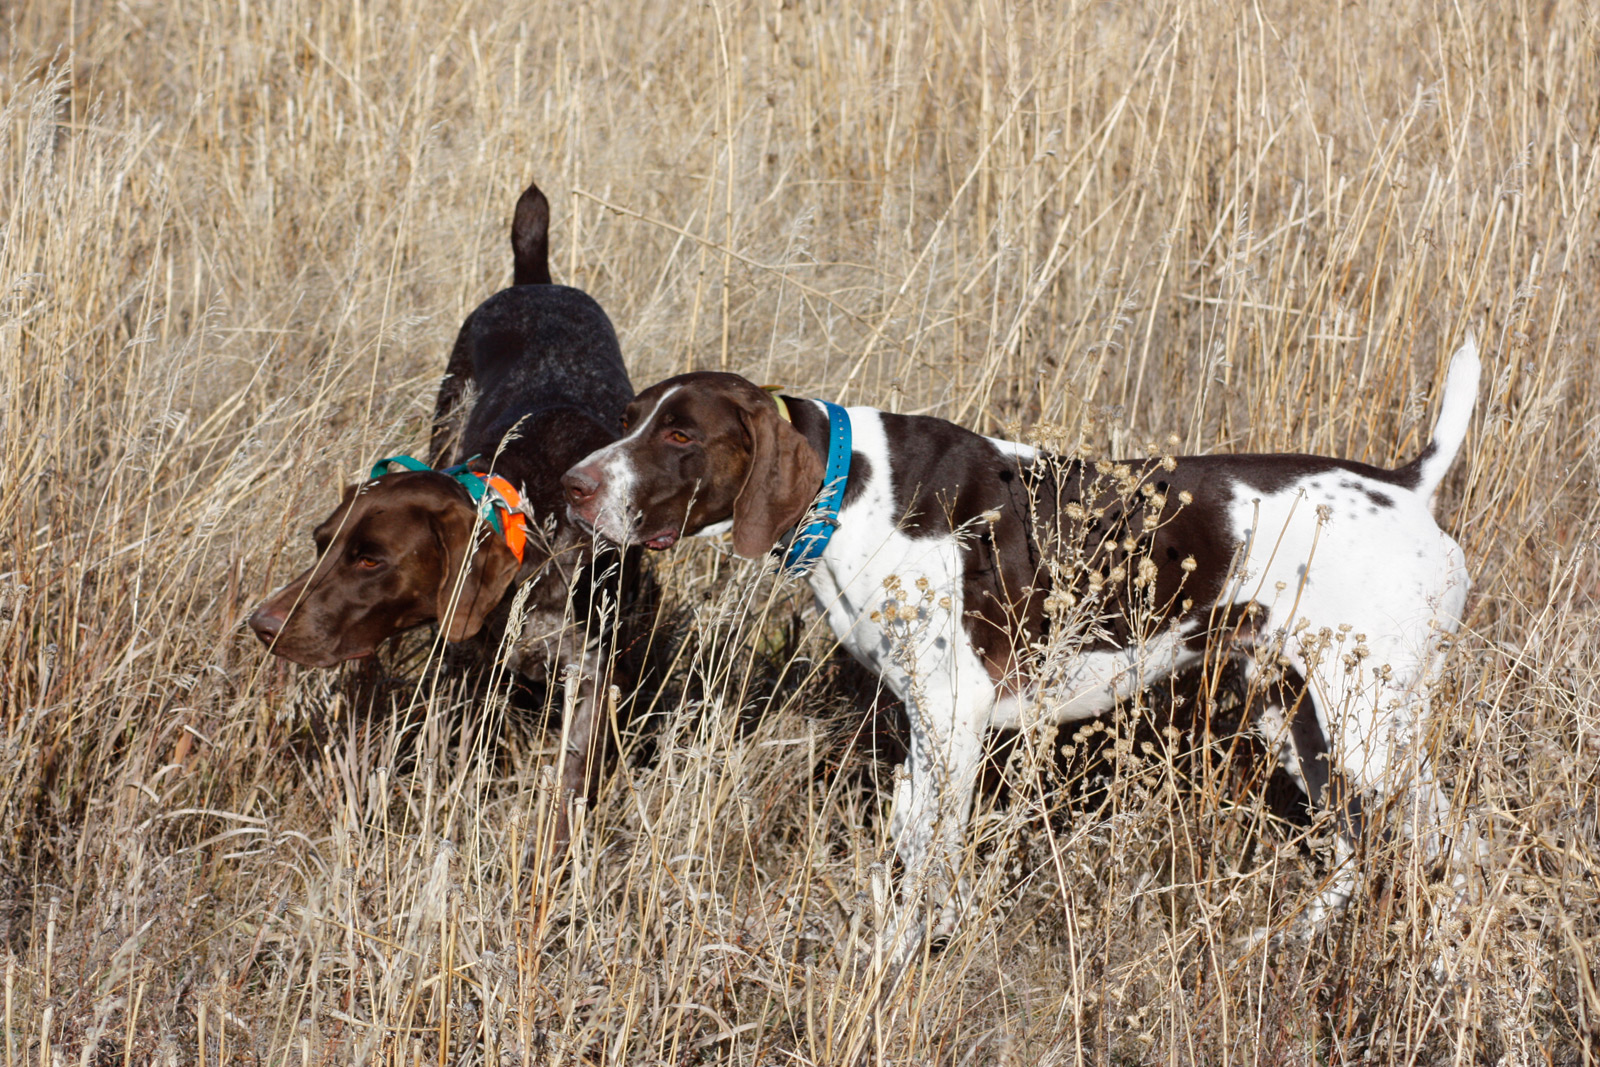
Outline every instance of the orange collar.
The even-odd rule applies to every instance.
[[[513,486],[503,477],[472,472],[486,480],[487,486],[499,499],[490,505],[504,510],[504,537],[507,545],[519,564],[523,562],[527,537],[527,517],[521,509],[521,497]]]

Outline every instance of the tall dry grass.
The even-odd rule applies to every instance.
[[[0,10],[0,857],[4,1063],[845,1063],[1593,1063],[1599,1038],[1596,765],[1600,762],[1596,334],[1600,20],[1586,0],[1495,4],[1091,3],[590,4],[20,0]],[[1419,448],[1447,350],[1472,325],[1485,340],[1487,372],[1472,435],[1439,508],[1470,557],[1477,590],[1434,708],[1436,756],[1447,786],[1484,833],[1489,855],[1462,905],[1406,845],[1373,846],[1370,891],[1316,937],[1270,939],[1315,892],[1327,829],[1285,817],[1250,780],[1266,769],[1152,745],[1134,727],[1172,700],[1154,693],[1099,730],[1056,739],[1074,754],[1041,775],[1019,761],[977,824],[978,908],[948,948],[919,962],[892,1009],[873,1015],[862,977],[885,906],[884,756],[798,594],[703,545],[659,562],[685,631],[650,754],[627,759],[586,818],[564,873],[523,869],[520,846],[549,802],[543,731],[495,702],[471,708],[399,657],[376,709],[355,709],[337,676],[270,665],[239,623],[252,602],[309,558],[308,528],[375,456],[419,443],[449,341],[466,310],[509,279],[508,210],[530,176],[552,194],[558,278],[594,292],[616,320],[637,385],[695,365],[1110,453],[1177,435],[1188,450],[1307,449],[1387,464]]]

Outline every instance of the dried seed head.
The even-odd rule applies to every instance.
[[[1044,607],[1047,614],[1056,617],[1065,616],[1078,604],[1075,596],[1069,592],[1063,591],[1056,591],[1047,596]]]

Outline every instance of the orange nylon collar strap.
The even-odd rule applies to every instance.
[[[505,513],[504,524],[504,536],[507,545],[519,564],[523,563],[527,538],[527,517],[521,509],[521,498],[513,486],[505,479],[497,475],[478,475],[486,479],[487,487],[500,497],[499,504]]]

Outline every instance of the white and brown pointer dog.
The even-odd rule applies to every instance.
[[[891,829],[907,878],[901,897],[911,906],[918,884],[929,887],[940,933],[948,933],[957,915],[957,869],[986,735],[993,730],[1088,719],[1202,657],[1211,640],[1227,640],[1273,701],[1261,724],[1309,795],[1341,812],[1343,873],[1309,910],[1342,906],[1353,886],[1349,847],[1361,832],[1360,795],[1412,802],[1412,830],[1438,847],[1446,808],[1419,743],[1443,638],[1459,627],[1470,583],[1462,550],[1433,520],[1430,502],[1467,434],[1481,368],[1470,336],[1451,361],[1432,440],[1415,460],[1394,470],[1308,455],[1215,455],[1097,465],[1043,454],[1028,446],[984,437],[944,420],[772,395],[735,374],[693,372],[642,392],[626,409],[623,438],[591,454],[564,476],[570,517],[615,544],[667,549],[682,536],[731,530],[735,553],[760,559],[819,508],[789,544],[788,565],[802,569],[839,642],[904,700],[910,719],[909,773],[896,788]],[[908,907],[897,952],[900,959],[921,940],[923,924]]]

